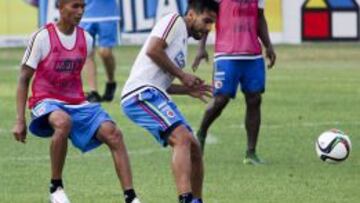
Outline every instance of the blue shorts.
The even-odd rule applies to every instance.
[[[81,150],[82,152],[86,152],[99,146],[102,143],[95,137],[97,131],[102,123],[106,121],[110,121],[113,122],[110,116],[103,110],[99,104],[92,103],[81,105],[66,105],[63,103],[55,101],[43,101],[35,106],[31,111],[32,120],[30,124],[29,129],[34,135],[41,137],[51,137],[54,131],[48,121],[48,118],[51,112],[53,112],[57,110],[61,110],[67,113],[71,118],[72,124],[72,128],[69,136],[74,146]]]
[[[240,85],[241,89],[244,93],[260,93],[264,92],[265,88],[266,71],[265,70],[265,63],[263,57],[258,59],[244,60],[243,59],[239,60],[224,60],[226,59],[216,61],[214,65],[213,81],[214,91],[215,96],[219,94],[223,95],[227,95],[231,97],[231,98],[235,98],[237,91],[238,86]]]
[[[81,27],[88,32],[93,38],[95,43],[100,47],[107,48],[111,48],[117,45],[118,43],[118,26],[119,26],[117,21],[106,21],[102,22],[84,22],[80,23],[80,27]]]
[[[165,147],[168,145],[168,138],[176,127],[183,125],[187,127],[191,131],[192,131],[185,119],[180,112],[175,104],[165,95],[160,91],[154,88],[149,88],[135,95],[130,98],[126,98],[122,105],[123,112],[136,124],[144,128],[150,132],[155,138],[159,143]]]

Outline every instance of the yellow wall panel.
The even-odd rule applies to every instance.
[[[265,0],[265,13],[269,29],[270,32],[282,32],[282,11],[281,0]]]
[[[27,35],[33,32],[37,29],[37,18],[38,14],[37,8],[33,7],[26,3],[22,0],[0,0],[0,35]]]
[[[325,2],[325,0],[311,0],[306,4],[306,8],[326,8],[327,6]]]

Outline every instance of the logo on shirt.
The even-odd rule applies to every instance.
[[[81,69],[81,64],[82,66],[83,60],[80,58],[76,58],[78,59],[68,59],[60,60],[56,61],[55,66],[55,71],[58,72],[74,72]]]
[[[185,59],[185,55],[181,50],[175,57],[175,61],[178,66],[178,67],[183,68],[185,67],[185,62],[186,64]]]

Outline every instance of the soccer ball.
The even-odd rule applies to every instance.
[[[326,131],[321,134],[316,141],[315,146],[316,152],[318,156],[322,161],[330,163],[339,163],[347,159],[350,153],[351,149],[351,142],[349,138],[346,134],[341,131],[337,129],[333,129]]]

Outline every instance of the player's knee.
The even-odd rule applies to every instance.
[[[100,56],[105,59],[113,57],[111,48],[100,48],[99,51]]]
[[[71,129],[72,125],[72,121],[70,116],[64,112],[60,111],[58,111],[51,114],[50,115],[49,120],[52,127],[56,130],[60,130],[65,132],[69,132]]]
[[[116,146],[120,146],[121,142],[123,142],[122,135],[119,129],[116,128],[115,130],[110,133],[108,137],[108,141],[109,145],[116,147]]]
[[[256,107],[260,106],[262,101],[261,94],[249,94],[247,95],[246,96],[246,102],[248,106],[252,107]]]
[[[189,148],[191,147],[192,140],[192,136],[188,129],[184,126],[180,126],[174,130],[169,139],[170,144],[174,146],[180,147],[184,147]]]
[[[113,124],[112,123],[107,125],[105,130],[101,133],[101,138],[103,141],[104,142],[111,147],[120,146],[121,143],[123,139],[122,138],[122,134],[120,130]]]
[[[189,134],[188,133],[184,133],[186,134],[183,134],[179,140],[178,145],[179,146],[189,148],[191,147],[191,138]]]
[[[216,97],[214,101],[214,107],[216,108],[220,111],[224,108],[225,108],[229,101],[229,98],[227,97],[219,96],[221,97]]]

